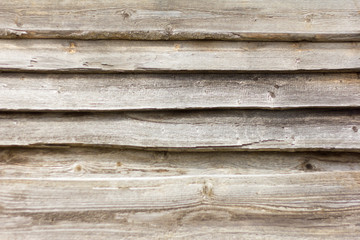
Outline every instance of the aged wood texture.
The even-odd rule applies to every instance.
[[[277,1],[263,0],[256,1],[238,0],[211,1],[201,0],[191,2],[178,0],[172,1],[168,0],[162,1],[155,0],[111,1],[96,0],[88,1],[61,1],[56,3],[44,0],[33,1],[29,2],[24,0],[1,0],[0,5],[0,38],[48,38],[117,39],[176,40],[195,39],[289,41],[355,41],[360,40],[360,0],[343,0],[340,4],[338,0],[305,1],[289,0]]]
[[[104,239],[108,237],[149,237],[158,239],[157,235],[166,233],[163,239],[176,238],[217,239],[222,233],[222,237],[256,237],[262,239],[302,239],[306,238],[356,239],[360,233],[359,220],[359,210],[360,174],[356,171],[348,172],[316,172],[308,173],[241,175],[222,174],[157,177],[141,177],[131,178],[119,176],[115,178],[60,177],[56,178],[17,178],[0,177],[1,230],[0,235],[1,239],[33,239],[57,238],[77,239],[88,235],[90,239]]]
[[[0,153],[0,239],[77,239],[81,238],[94,239],[124,238],[157,239],[202,239],[236,238],[269,239],[317,239],[326,237],[328,239],[356,239],[360,233],[359,225],[360,153],[313,153],[307,152],[291,153],[237,152],[215,153],[158,152],[101,148],[77,148],[43,149],[1,148]]]
[[[0,40],[0,71],[27,71],[60,72],[167,72],[180,71],[184,72],[209,71],[234,71],[239,72],[258,71],[360,71],[360,43],[353,42],[341,43],[305,43],[269,42],[235,42],[213,41],[200,42],[192,41],[123,41],[119,40],[83,41],[55,40],[45,40],[41,39],[35,40],[23,39],[19,40]]]
[[[287,174],[292,173],[317,172],[360,171],[360,153],[310,152],[234,152],[179,152],[128,150],[109,148],[48,148],[44,149],[38,148],[0,148],[0,176],[10,178],[41,178],[48,177],[53,178],[76,177],[97,178],[102,177],[106,178],[127,177],[157,177],[203,175],[221,175],[228,174],[232,175],[257,174]]]
[[[229,74],[95,74],[9,74],[2,73],[0,77],[0,110],[7,111],[19,110],[44,111],[52,110],[71,111],[75,110],[94,111],[169,109],[237,108],[270,108],[329,107],[360,107],[360,79],[358,74]]]
[[[269,214],[248,214],[229,207],[222,208],[210,207],[197,207],[192,209],[154,212],[121,212],[117,213],[102,211],[81,214],[77,212],[46,214],[5,215],[1,216],[8,228],[0,233],[0,237],[6,240],[46,240],[50,239],[61,240],[65,238],[71,240],[87,239],[92,240],[107,239],[140,239],[144,240],[153,239],[159,240],[176,239],[255,239],[278,240],[309,239],[313,240],[328,239],[358,239],[359,232],[357,210],[352,210],[350,214],[338,213],[325,213],[321,212],[313,214],[285,214],[281,213]]]
[[[0,113],[0,145],[6,146],[17,145],[47,145],[68,144],[104,145],[124,147],[170,149],[175,150],[187,149],[192,150],[210,150],[214,149],[223,150],[301,150],[306,149],[313,150],[322,149],[358,151],[360,147],[360,133],[358,129],[360,125],[360,110],[325,110],[298,110],[276,111],[254,110],[237,110],[229,111],[223,110],[207,111],[138,112],[100,113],[22,113]]]

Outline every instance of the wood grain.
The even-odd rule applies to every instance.
[[[2,0],[0,4],[0,38],[66,38],[89,39],[125,39],[168,40],[209,39],[226,40],[305,41],[360,41],[360,20],[359,16],[360,0],[343,0],[340,5],[337,0],[309,1],[286,0],[279,2],[264,0],[255,1],[239,0],[207,1],[203,0],[192,2],[177,0],[169,0],[161,1],[153,0],[143,1],[139,0],[129,1],[124,0],[116,1],[104,1],[100,0],[84,1],[63,1],[55,3],[44,0],[33,1],[29,2],[24,0]]]
[[[360,125],[360,110],[325,110],[298,110],[276,111],[254,110],[237,110],[229,111],[223,110],[209,111],[131,112],[107,113],[23,113],[0,113],[0,145],[4,146],[23,145],[33,146],[66,144],[81,145],[104,145],[122,147],[167,149],[172,150],[211,150],[215,149],[222,150],[316,150],[322,149],[358,151],[360,147],[360,135],[358,129]]]
[[[0,148],[0,176],[8,178],[41,178],[72,177],[89,178],[144,177],[158,177],[204,175],[222,175],[227,174],[231,175],[258,174],[282,174],[312,172],[323,172],[360,171],[360,153],[310,152],[184,152],[125,150],[110,148],[75,148]]]
[[[104,212],[93,212],[82,214],[76,212],[36,215],[15,216],[3,215],[4,222],[12,228],[1,232],[0,237],[6,240],[19,240],[23,239],[32,240],[63,239],[76,240],[85,238],[90,240],[109,239],[140,239],[144,240],[153,239],[225,239],[260,239],[275,240],[282,239],[286,240],[321,239],[358,239],[359,227],[353,223],[358,221],[358,211],[354,211],[352,215],[320,213],[315,215],[309,214],[291,216],[285,215],[270,215],[262,216],[258,214],[251,215],[227,208],[223,209],[215,209],[201,208],[196,210],[175,211],[169,214],[163,213],[126,213],[112,220],[115,214]],[[157,219],[157,223],[144,222],[140,219]],[[111,218],[105,223],[95,222],[105,218]],[[125,221],[127,215],[131,217],[131,223]],[[184,215],[185,220],[181,220]],[[181,219],[176,222],[176,218]]]
[[[0,71],[53,72],[143,72],[195,72],[204,71],[208,72],[221,71],[226,72],[233,71],[237,72],[298,71],[360,71],[360,43],[353,42],[341,43],[307,43],[271,42],[258,42],[190,41],[116,41],[106,40],[98,41],[40,40],[23,40],[0,40]]]
[[[145,239],[171,239],[217,239],[222,238],[251,239],[320,239],[325,237],[329,239],[356,239],[360,231],[359,224],[360,157],[359,153],[319,153],[305,152],[293,153],[217,152],[213,153],[159,152],[102,148],[50,148],[38,149],[16,148],[1,148],[0,154],[0,239],[82,239],[126,239],[130,238]],[[310,170],[308,164],[313,166]]]
[[[285,1],[256,0],[193,1],[141,0],[44,1],[1,0],[0,8],[0,240],[167,239],[359,239],[360,233],[360,79],[360,0]]]
[[[5,111],[104,111],[127,110],[176,109],[235,108],[254,108],[275,109],[313,107],[360,107],[360,83],[358,74],[228,74],[76,74],[8,74],[2,73],[0,77],[0,110]]]
[[[44,239],[48,237],[57,238],[66,236],[70,239],[78,239],[80,235],[85,236],[92,235],[89,239],[112,237],[144,237],[148,234],[153,239],[158,234],[168,232],[163,238],[219,238],[219,232],[228,237],[252,237],[272,239],[278,238],[285,239],[324,238],[327,234],[330,239],[344,238],[356,239],[360,231],[358,223],[360,203],[359,198],[360,187],[359,182],[360,176],[359,172],[322,172],[283,174],[237,175],[198,175],[174,177],[149,177],[127,178],[120,175],[116,178],[38,178],[0,178],[1,230],[0,237],[7,239],[12,238]]]

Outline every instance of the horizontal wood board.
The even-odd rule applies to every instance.
[[[337,43],[313,43],[265,42],[236,42],[214,41],[132,41],[110,40],[88,41],[54,40],[46,40],[42,39],[32,40],[25,39],[17,40],[2,40],[0,42],[0,71],[51,72],[71,73],[78,72],[93,72],[97,73],[106,72],[110,73],[125,72],[214,72],[218,71],[227,72],[268,72],[273,71],[277,72],[296,71],[360,71],[360,43],[355,42]]]
[[[15,73],[9,74],[1,73],[0,78],[0,110],[5,111],[105,111],[128,110],[179,109],[243,108],[283,109],[288,108],[318,108],[322,107],[331,108],[360,107],[360,75],[355,73],[333,74],[189,74],[38,74],[21,74]]]
[[[359,16],[360,6],[360,0],[344,0],[340,2],[335,0],[309,1],[286,0],[280,1],[260,0],[256,1],[238,0],[209,1],[201,0],[191,2],[178,0],[173,1],[141,0],[128,1],[124,0],[116,1],[104,0],[80,1],[60,1],[55,3],[44,0],[31,1],[19,0],[2,0],[0,4],[0,38],[54,38],[99,39],[164,40],[214,39],[219,40],[293,41],[358,41],[360,37],[360,20]]]
[[[0,176],[8,178],[56,178],[73,177],[84,178],[151,177],[190,176],[195,175],[236,175],[269,174],[283,174],[313,172],[333,172],[360,171],[360,153],[312,152],[249,152],[245,151],[239,152],[185,152],[151,151],[109,148],[64,147],[60,148],[0,148]]]
[[[154,239],[207,239],[230,238],[244,239],[248,238],[261,239],[320,239],[325,237],[329,239],[356,239],[359,233],[359,201],[360,179],[359,168],[360,158],[359,153],[314,153],[310,152],[288,153],[239,152],[213,153],[158,152],[101,148],[76,148],[44,149],[0,148],[0,155],[0,231],[0,239],[38,239],[55,238],[79,239],[84,236],[89,239],[125,238]]]
[[[208,111],[129,112],[107,113],[0,113],[0,146],[19,146],[24,145],[33,146],[66,144],[75,145],[104,145],[121,147],[184,150],[286,150],[290,151],[307,149],[312,150],[339,150],[358,151],[360,147],[360,110],[328,110],[321,109],[317,110],[297,110],[277,111],[255,110],[238,110],[228,111],[224,110]]]

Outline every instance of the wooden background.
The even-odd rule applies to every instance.
[[[359,239],[360,232],[360,0],[277,1],[218,0],[204,1],[136,0],[132,1],[118,0],[45,1],[1,0],[0,5],[0,240],[99,239]]]

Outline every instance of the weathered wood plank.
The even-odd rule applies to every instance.
[[[299,43],[277,42],[240,42],[208,41],[204,42],[186,41],[179,42],[159,41],[113,41],[109,40],[97,41],[42,40],[0,40],[0,71],[29,71],[66,72],[161,72],[182,71],[186,72],[203,71],[234,71],[238,72],[257,71],[360,71],[360,43]]]
[[[316,150],[321,149],[358,151],[360,147],[360,135],[358,129],[360,125],[360,110],[325,110],[299,110],[277,111],[254,110],[212,111],[132,112],[106,113],[15,113],[0,113],[0,145],[4,146],[21,145],[35,146],[64,144],[87,145],[105,145],[121,147],[149,148],[179,150],[210,150],[214,149],[223,150]]]
[[[109,237],[143,237],[148,232],[152,238],[166,230],[170,238],[193,237],[202,239],[219,238],[219,232],[231,237],[241,234],[245,237],[271,238],[280,237],[287,239],[322,238],[326,236],[331,239],[341,238],[356,239],[360,233],[359,220],[360,173],[353,172],[312,173],[255,175],[205,175],[170,177],[145,177],[133,178],[119,177],[115,179],[99,178],[36,178],[28,179],[0,178],[1,230],[0,236],[9,238],[27,236],[38,239],[49,237],[69,236],[69,239],[76,239],[80,234],[91,235],[102,238]]]
[[[6,224],[13,228],[0,231],[0,238],[7,240],[46,240],[50,239],[59,240],[67,239],[72,240],[87,239],[91,240],[128,239],[139,239],[143,240],[154,239],[158,240],[173,239],[239,239],[244,240],[248,239],[285,240],[298,240],[309,239],[313,240],[326,239],[352,239],[357,240],[359,235],[358,218],[359,211],[354,211],[353,215],[319,213],[315,215],[298,215],[294,216],[282,215],[266,216],[266,220],[262,215],[251,215],[227,209],[211,209],[206,208],[201,209],[182,211],[175,211],[169,214],[163,213],[136,213],[127,213],[120,217],[116,214],[104,212],[82,214],[72,212],[65,214],[58,213],[52,214],[11,217],[7,215],[1,216]],[[158,223],[145,222],[146,219],[156,219]],[[127,222],[123,216],[131,216],[131,222]],[[105,222],[104,218],[108,219],[105,223],[99,223],[100,220]],[[181,219],[185,215],[185,220]],[[178,215],[179,220],[175,220]],[[68,218],[72,220],[63,220]]]
[[[0,239],[64,239],[78,239],[85,236],[89,239],[135,238],[144,239],[158,239],[158,235],[168,239],[186,238],[207,239],[231,238],[278,239],[316,239],[326,237],[332,239],[356,239],[359,234],[359,173],[360,158],[358,153],[266,153],[237,152],[213,153],[155,152],[98,148],[30,149],[16,148],[3,148],[0,153],[1,170],[0,177]],[[306,169],[306,164],[311,164],[313,169]]]
[[[83,1],[64,1],[55,3],[44,0],[33,1],[29,3],[24,0],[2,0],[0,4],[0,38],[63,38],[106,39],[110,38],[160,40],[170,39],[177,40],[193,39],[246,40],[299,41],[303,40],[312,41],[360,41],[360,20],[359,16],[360,6],[360,0],[344,0],[340,3],[335,0],[309,1],[285,0],[278,2],[268,0],[250,1],[245,0],[201,1],[191,2],[176,0],[167,0],[163,1],[151,0],[146,1],[136,0],[105,1],[101,0]]]
[[[167,109],[193,109],[216,108],[264,108],[268,109],[310,107],[360,107],[360,83],[358,74],[236,74],[109,74],[54,74],[8,74],[2,73],[0,77],[0,109],[5,111],[20,110],[43,111],[47,110],[76,111],[89,111]]]
[[[232,175],[247,174],[280,174],[309,172],[360,171],[360,153],[295,152],[291,153],[287,152],[175,152],[153,151],[125,150],[106,148],[69,148],[59,149],[47,148],[43,149],[35,148],[1,148],[0,153],[0,177],[22,178],[67,177],[84,177],[88,178],[95,177],[113,178],[120,177],[156,177],[198,175],[214,175],[228,174]]]
[[[322,211],[327,212],[332,212],[359,210],[360,202],[359,198],[360,190],[359,180],[360,174],[357,170],[349,172],[322,172],[283,174],[227,175],[199,175],[156,177],[128,177],[106,178],[102,177],[96,178],[77,177],[35,178],[12,178],[0,177],[0,201],[3,214],[22,213],[35,213],[77,211],[96,211],[103,210],[120,211],[124,210],[129,211],[163,210],[187,208],[204,205],[236,207],[245,211],[249,208],[259,212],[264,212],[311,213]]]

